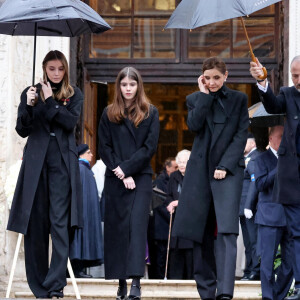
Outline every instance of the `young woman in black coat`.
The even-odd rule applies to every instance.
[[[24,150],[22,164],[17,183],[7,229],[24,234],[25,258],[26,271],[28,283],[34,295],[39,298],[63,297],[63,289],[66,284],[66,273],[69,250],[69,225],[76,227],[82,225],[82,199],[76,146],[74,134],[74,130],[80,114],[83,98],[81,91],[77,88],[70,85],[67,60],[63,54],[57,50],[48,52],[43,61],[43,78],[37,86],[28,87],[23,91],[18,111],[16,130],[19,135],[24,138],[28,137]],[[51,234],[52,244],[52,252],[51,263],[49,267],[49,233]]]
[[[106,108],[101,118],[99,126],[99,153],[107,167],[104,187],[105,205],[104,230],[104,247],[105,279],[119,279],[119,288],[117,294],[117,299],[127,299],[127,278],[133,278],[129,298],[138,300],[141,296],[140,287],[140,278],[144,275],[145,265],[145,256],[149,210],[152,193],[152,170],[150,162],[156,150],[159,136],[159,121],[157,108],[150,104],[144,92],[142,79],[138,71],[131,67],[126,67],[119,72],[115,85],[115,92],[113,103]]]
[[[170,244],[168,275],[168,279],[193,279],[193,241],[175,237],[171,237]],[[173,214],[173,220],[175,220],[175,216],[176,208],[178,205],[178,201],[181,191],[187,163],[191,152],[185,149],[178,152],[176,158],[176,162],[178,166],[178,170],[170,174],[170,178],[168,184],[168,188],[167,197],[165,201],[166,208],[170,214]]]
[[[190,158],[187,165],[173,229],[173,234],[179,237],[194,240],[194,276],[201,299],[229,299],[233,298],[237,249],[236,242],[239,231],[239,207],[243,180],[244,162],[243,154],[246,142],[249,123],[248,118],[247,95],[238,91],[229,89],[225,84],[228,74],[225,63],[216,56],[203,61],[202,75],[198,79],[199,91],[187,96],[188,117],[187,122],[188,128],[196,133]],[[217,223],[217,238],[215,238],[216,221]]]

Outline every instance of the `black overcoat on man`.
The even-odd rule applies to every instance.
[[[267,112],[273,114],[286,113],[286,118],[282,140],[278,152],[278,170],[275,184],[273,192],[276,201],[283,204],[292,205],[300,205],[300,183],[297,152],[296,145],[297,129],[300,117],[300,94],[295,87],[282,87],[278,96],[276,97],[273,93],[269,85],[266,94],[260,91],[261,99]]]
[[[125,279],[129,277],[141,277],[144,275],[147,229],[151,198],[152,196],[152,169],[150,163],[152,157],[156,151],[159,135],[159,121],[157,109],[151,104],[149,114],[136,128],[130,120],[126,118],[120,123],[114,123],[109,121],[107,114],[107,109],[104,111],[99,124],[99,153],[106,166],[104,193],[106,201],[105,206],[104,231],[104,249],[105,275],[106,279]],[[112,170],[119,166],[122,169],[126,177],[132,176],[137,187],[133,190],[126,189],[122,180],[118,179],[114,174]]]
[[[27,228],[35,195],[39,193],[39,181],[50,138],[50,123],[51,125],[51,132],[55,133],[56,138],[63,158],[70,176],[71,192],[71,217],[70,226],[82,227],[82,196],[78,162],[78,157],[74,134],[74,129],[79,117],[83,101],[83,96],[81,92],[78,88],[74,87],[74,94],[64,105],[62,101],[58,102],[51,97],[47,98],[45,103],[39,95],[37,104],[33,107],[27,105],[27,98],[26,93],[29,88],[28,86],[23,92],[21,96],[21,102],[18,109],[18,114],[16,128],[17,133],[24,138],[29,137],[24,148],[22,165],[20,171],[17,183],[7,228],[9,230],[25,234],[27,233]],[[37,84],[37,90],[41,91],[41,86]],[[40,216],[44,218],[49,216]]]
[[[187,164],[186,172],[184,177],[183,186],[173,228],[173,235],[196,241],[202,243],[203,236],[212,199],[212,197],[218,226],[218,233],[239,233],[239,208],[243,177],[244,163],[243,154],[247,138],[248,121],[247,96],[243,93],[232,90],[224,86],[221,92],[222,106],[214,116],[212,114],[213,96],[200,92],[195,92],[187,97],[188,116],[187,123],[189,129],[197,133],[194,142],[190,158]],[[214,171],[219,166],[228,169],[225,179],[217,180],[213,179]]]
[[[184,176],[181,174],[179,170],[177,170],[170,175],[170,179],[168,183],[168,192],[167,197],[164,204],[166,211],[167,209],[166,208],[172,201],[179,200],[180,192],[181,194],[183,180]],[[184,239],[183,238],[179,238],[172,236],[170,242],[170,248],[185,249],[192,249],[193,247],[193,241]],[[173,223],[176,218],[176,208],[175,211],[173,215]]]

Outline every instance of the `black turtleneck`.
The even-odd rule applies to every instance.
[[[52,89],[53,89],[54,94],[55,94],[61,89],[63,81],[59,82],[60,83],[56,83],[52,82],[49,78],[47,78],[50,84]]]

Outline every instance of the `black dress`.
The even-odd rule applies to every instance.
[[[105,199],[104,240],[105,274],[105,279],[125,279],[129,277],[143,277],[145,268],[145,258],[148,220],[149,216],[150,203],[152,195],[152,169],[150,163],[152,157],[156,150],[159,134],[159,122],[157,109],[151,105],[149,116],[142,121],[137,128],[134,129],[131,122],[127,118],[120,124],[114,123],[109,121],[106,109],[103,114],[99,126],[99,153],[107,167],[105,177],[104,193]],[[119,165],[127,177],[132,176],[137,187],[133,190],[126,189],[122,180],[118,179],[114,174],[112,170]]]

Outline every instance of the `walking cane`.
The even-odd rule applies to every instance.
[[[8,299],[10,294],[12,284],[15,270],[18,256],[23,235],[20,233],[19,233],[14,255],[13,261],[10,274],[8,285],[6,293],[6,299]],[[69,258],[68,259],[68,263],[67,267],[69,272],[72,283],[76,297],[76,299],[81,299],[76,281],[71,264]]]
[[[170,239],[171,233],[172,221],[172,217],[173,213],[170,213],[170,217],[169,230],[168,239],[167,254],[166,260],[165,275],[164,280],[167,280],[167,273],[168,265],[169,251]]]

